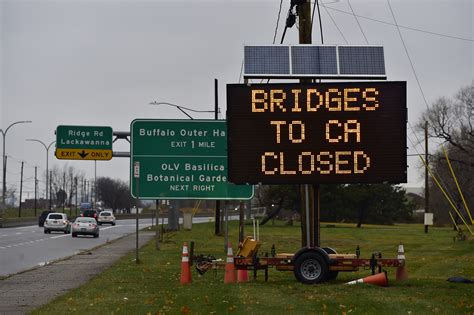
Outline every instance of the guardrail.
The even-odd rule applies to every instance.
[[[26,218],[0,218],[0,228],[20,227],[23,226],[34,225],[38,224],[38,218],[36,217],[28,217]],[[117,220],[133,219],[137,218],[135,214],[116,214],[115,216]],[[139,214],[139,218],[142,219],[147,218],[151,218],[154,216],[151,214]],[[77,216],[70,216],[69,219],[70,221],[74,221],[76,217]]]

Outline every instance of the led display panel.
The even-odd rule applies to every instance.
[[[229,181],[238,184],[250,183],[277,184],[352,183],[403,183],[407,180],[406,135],[407,112],[406,103],[406,82],[339,82],[333,83],[283,84],[227,84],[228,153],[228,169]]]

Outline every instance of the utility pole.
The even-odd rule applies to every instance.
[[[69,216],[72,216],[72,199],[74,188],[74,181],[72,172],[71,171],[70,178],[71,186],[70,186],[69,203]]]
[[[23,180],[23,171],[24,163],[22,160],[21,167],[21,176],[20,187],[19,204],[19,217],[21,217],[22,203],[21,205],[22,196]]]
[[[77,217],[77,207],[78,199],[77,201],[78,197],[78,184],[77,177],[74,178],[75,188],[75,214]]]
[[[94,204],[92,205],[96,206],[97,202],[97,160],[94,160]]]
[[[221,230],[220,207],[220,200],[216,200],[215,205],[215,235],[219,235],[221,234]],[[215,84],[215,120],[218,120],[218,81],[216,78],[214,82]]]
[[[85,180],[83,177],[82,181],[81,190],[81,202],[85,202],[86,201],[85,198]]]
[[[429,187],[428,176],[429,170],[428,172],[429,166],[428,145],[428,123],[426,120],[424,129],[425,135],[425,161],[426,165],[425,170],[425,214],[430,212],[429,211]],[[428,233],[428,225],[425,225],[424,228],[425,233]]]
[[[35,166],[35,191],[34,208],[34,212],[36,218],[37,215],[37,188],[38,184],[37,179],[37,166]]]
[[[49,178],[49,210],[53,209],[52,208],[52,184],[51,186],[52,178],[52,171],[50,171]]]
[[[63,205],[63,214],[65,211],[65,205],[67,197],[66,190],[66,172],[63,172],[63,198],[64,196]]]

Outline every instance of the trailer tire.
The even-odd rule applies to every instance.
[[[313,251],[308,251],[308,252],[301,254],[296,260],[294,264],[294,273],[297,280],[303,283],[308,284],[312,284],[321,283],[327,280],[328,276],[328,265],[325,258],[320,253]]]
[[[336,279],[338,275],[338,271],[333,271],[329,270],[328,273],[328,280],[331,281]],[[327,247],[323,247],[325,248],[321,248],[329,255],[330,254],[337,254],[337,253],[333,248]]]

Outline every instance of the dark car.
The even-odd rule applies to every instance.
[[[38,220],[38,225],[39,227],[43,227],[44,225],[44,223],[48,215],[48,214],[53,213],[55,212],[53,211],[46,210],[48,211],[43,211],[39,217]]]
[[[89,217],[94,218],[97,222],[98,220],[99,212],[96,210],[82,210],[81,213],[81,217]]]

